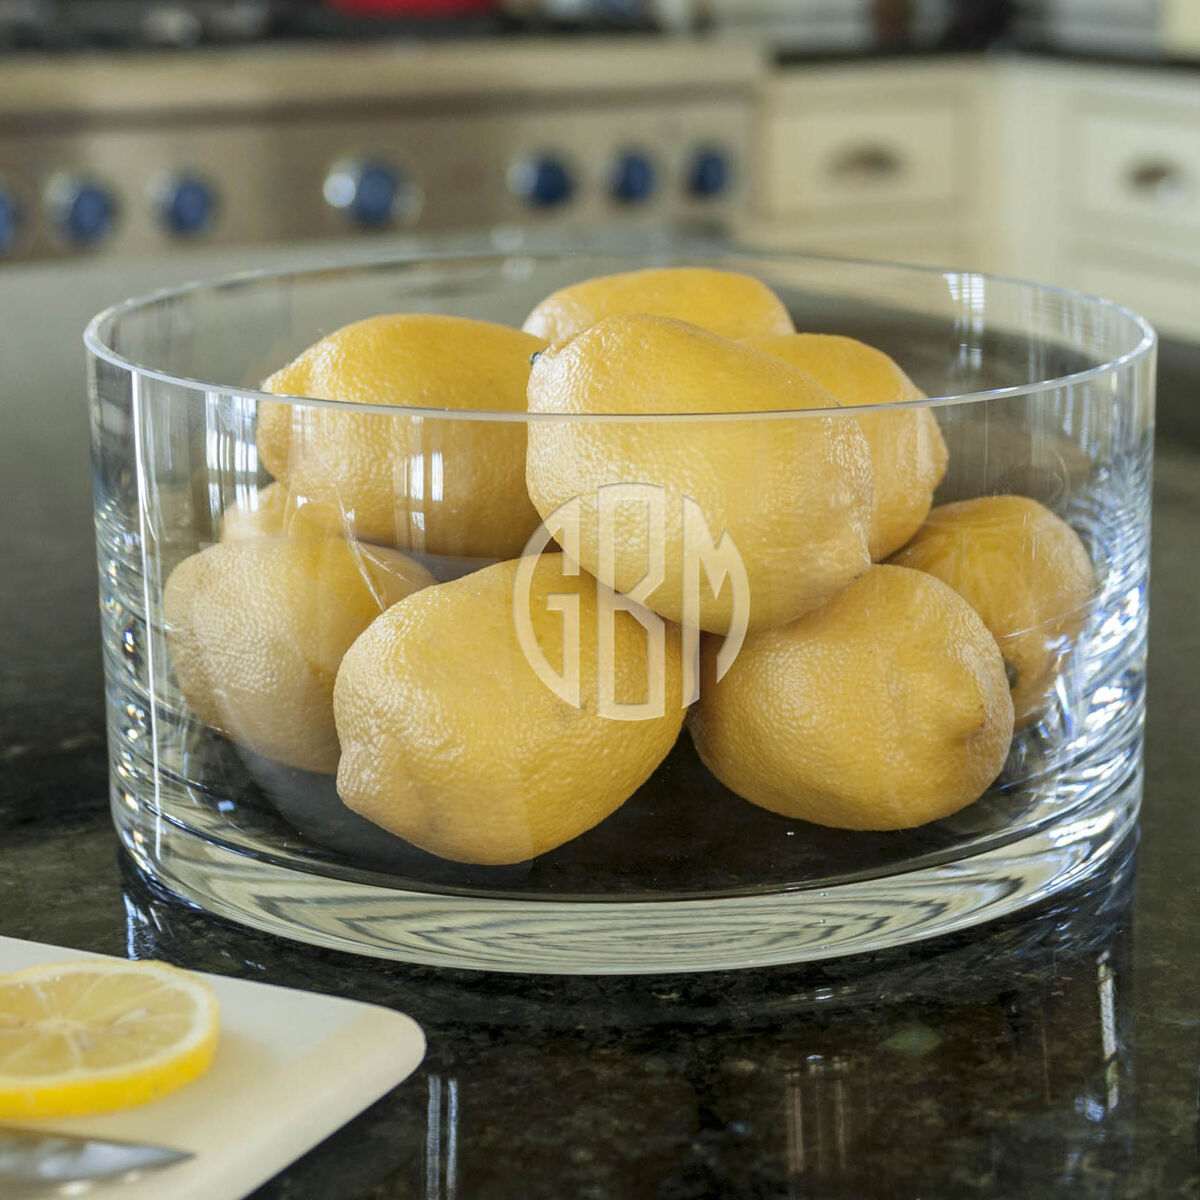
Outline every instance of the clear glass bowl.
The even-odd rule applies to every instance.
[[[936,935],[1010,912],[1097,872],[1134,826],[1140,799],[1155,350],[1154,332],[1134,314],[1091,297],[978,274],[735,251],[651,256],[579,254],[435,255],[339,269],[236,277],[129,301],[98,316],[88,328],[96,513],[114,820],[122,842],[142,870],[174,893],[222,915],[297,939],[361,953],[449,966],[570,974],[690,971],[827,958]],[[375,314],[425,311],[517,325],[545,294],[579,279],[652,265],[708,265],[752,274],[777,291],[800,330],[853,335],[891,354],[927,396],[950,455],[935,503],[1008,492],[1036,499],[1075,529],[1091,558],[1096,584],[1076,634],[1053,643],[1057,659],[1043,708],[1016,730],[1002,773],[978,801],[948,817],[911,829],[868,833],[807,824],[746,803],[705,770],[684,727],[672,750],[623,804],[593,828],[527,861],[485,865],[452,861],[419,849],[342,804],[335,775],[270,758],[253,734],[225,736],[194,715],[177,682],[163,590],[178,564],[217,542],[231,507],[252,508],[269,477],[259,459],[256,429],[263,404],[283,404],[292,431],[310,429],[347,406],[267,396],[260,382],[330,330]],[[395,470],[398,543],[441,582],[481,569],[494,559],[429,552],[424,536],[449,514],[456,457],[464,445],[510,446],[538,421],[556,421],[579,446],[607,436],[605,418],[379,406],[369,409],[407,450]],[[767,486],[784,422],[849,421],[846,410],[615,418],[660,447],[695,436],[748,439],[747,494]],[[493,676],[479,683],[487,719],[522,733],[521,684]],[[340,527],[359,563],[376,552],[357,536],[352,505],[344,504]],[[226,609],[237,614],[244,598],[233,589]]]

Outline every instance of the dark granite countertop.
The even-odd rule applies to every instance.
[[[950,939],[819,967],[637,979],[528,979],[389,964],[316,950],[231,926],[157,894],[119,858],[106,807],[107,783],[86,448],[78,396],[63,396],[61,412],[9,404],[0,436],[0,476],[6,484],[0,541],[0,933],[111,953],[161,957],[191,967],[378,1001],[409,1011],[428,1031],[428,1057],[416,1075],[257,1193],[261,1200],[366,1200],[767,1197],[1104,1197],[1198,1197],[1197,1078],[1200,1047],[1200,847],[1197,594],[1200,590],[1200,434],[1192,392],[1200,380],[1200,350],[1171,344],[1163,348],[1156,486],[1146,793],[1141,838],[1101,887],[1060,898],[1040,911]]]
[[[784,45],[774,47],[770,59],[780,68],[798,68],[810,65],[846,63],[851,64],[914,61],[960,60],[974,56],[984,56],[994,59],[1012,56],[1111,67],[1193,74],[1200,71],[1200,57],[1171,53],[1165,50],[1143,49],[1124,52],[1031,40],[1017,40],[1005,38],[986,44],[952,39],[945,43],[897,42],[849,48],[814,48]]]

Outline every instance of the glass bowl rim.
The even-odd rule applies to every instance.
[[[89,354],[128,374],[142,376],[183,390],[213,392],[258,403],[277,403],[384,416],[510,422],[662,423],[813,418],[849,412],[857,416],[874,412],[963,405],[1075,387],[1127,367],[1151,354],[1159,340],[1153,325],[1130,308],[1092,294],[1003,274],[824,254],[759,249],[753,246],[701,247],[674,246],[668,253],[671,257],[716,260],[770,260],[877,269],[944,278],[971,276],[990,282],[1081,302],[1125,320],[1137,336],[1133,346],[1114,358],[1065,375],[992,389],[870,405],[768,410],[661,413],[535,413],[523,410],[459,409],[431,406],[396,406],[271,393],[254,388],[221,384],[176,374],[133,361],[114,350],[105,339],[122,317],[187,295],[236,289],[265,282],[338,275],[350,271],[372,272],[397,267],[487,259],[500,263],[514,259],[625,258],[656,256],[639,249],[576,248],[452,249],[427,248],[367,259],[346,258],[304,268],[282,267],[261,268],[194,280],[131,297],[103,309],[88,322],[82,339]]]

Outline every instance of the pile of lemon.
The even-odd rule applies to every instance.
[[[406,313],[361,320],[321,339],[263,385],[274,394],[372,405],[374,410],[268,402],[258,415],[258,455],[276,481],[226,517],[220,542],[183,561],[165,585],[165,613],[176,681],[197,718],[255,752],[309,771],[335,773],[342,802],[391,832],[445,859],[482,864],[519,863],[574,838],[612,814],[659,766],[686,724],[704,763],[723,784],[752,803],[789,817],[854,830],[903,830],[946,816],[978,799],[1002,771],[1015,727],[1036,717],[1054,686],[1062,657],[1082,628],[1094,590],[1092,563],[1074,530],[1031,498],[997,495],[932,507],[949,456],[936,418],[918,388],[889,356],[852,338],[796,332],[783,302],[759,280],[735,272],[669,267],[594,278],[553,293],[530,313],[522,330],[456,317]],[[733,585],[700,586],[679,547],[688,504],[702,513],[714,543],[726,535],[738,549],[749,606],[739,617]],[[618,509],[607,541],[596,532],[606,487],[650,484],[662,498],[658,585],[644,595],[649,549],[644,512]],[[575,501],[579,536],[532,562],[522,555],[540,522]],[[600,696],[633,705],[645,699],[653,654],[665,664],[665,703],[643,720],[615,719]],[[575,664],[578,704],[554,691],[531,662],[529,638],[556,674]],[[612,589],[657,614],[658,641],[630,610],[612,614]],[[699,626],[698,696],[685,694],[686,660]],[[513,602],[517,586],[527,589],[529,624],[523,639]],[[720,651],[738,620],[745,636],[731,663]],[[379,409],[464,410],[463,418]]]

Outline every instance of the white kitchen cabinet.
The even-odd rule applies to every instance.
[[[971,256],[979,174],[975,139],[983,121],[979,72],[968,60],[944,62],[902,62],[799,67],[779,73],[764,89],[759,110],[752,216],[746,234],[792,248],[913,262],[958,263]]]
[[[1085,111],[1076,118],[1079,141],[1080,172],[1074,183],[1080,212],[1100,222],[1118,222],[1131,232],[1139,229],[1151,236],[1170,227],[1185,235],[1200,234],[1200,115],[1185,108],[1155,109],[1125,113],[1104,107],[1097,111]]]
[[[1194,338],[1200,337],[1200,268],[1165,261],[1155,262],[1140,255],[1124,256],[1121,252],[1097,246],[1073,263],[1071,274],[1074,285],[1081,290],[1115,299],[1148,317],[1163,330]]]
[[[1012,58],[852,63],[784,70],[764,89],[758,117],[758,167],[747,237],[794,248],[1010,273],[1103,294],[1141,311],[1167,332],[1200,338],[1200,72],[1072,63],[1061,60]]]
[[[1011,67],[1044,118],[1040,127],[1025,113],[1016,147],[1050,183],[1045,189],[1014,197],[1005,218],[1016,264],[1022,273],[1037,273],[1038,263],[1019,249],[1024,230],[1032,229],[1044,275],[1059,283],[1108,296],[1140,311],[1167,332],[1200,338],[1200,72],[1018,62]]]
[[[764,209],[782,214],[843,215],[849,210],[863,214],[912,206],[951,205],[962,199],[964,115],[947,100],[913,101],[896,112],[871,104],[849,109],[840,106],[781,113],[763,133],[768,142],[763,159],[769,166],[762,179]]]
[[[974,244],[971,238],[953,225],[937,221],[857,222],[850,224],[813,225],[807,222],[798,224],[791,218],[768,219],[759,217],[743,233],[743,241],[777,249],[932,266],[944,266],[972,262]]]

